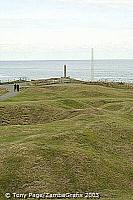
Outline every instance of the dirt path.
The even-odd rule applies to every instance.
[[[5,88],[9,91],[3,95],[0,96],[0,101],[8,99],[15,96],[19,94],[19,92],[14,92],[14,85],[12,84],[4,84],[6,85],[1,85],[0,87],[1,87]],[[21,85],[20,86],[21,88]]]

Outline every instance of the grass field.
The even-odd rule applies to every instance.
[[[128,89],[124,88],[120,89],[95,85],[77,84],[58,84],[56,85],[42,86],[32,85],[23,90],[19,95],[8,100],[0,102],[0,185],[0,199],[3,200],[5,192],[11,192],[26,193],[30,192],[37,193],[42,193],[46,192],[53,193],[64,193],[68,192],[72,193],[79,192],[100,192],[102,200],[131,200],[133,195],[132,191],[133,187],[132,143],[133,125],[133,89]]]
[[[4,88],[0,87],[0,95],[2,95],[6,93],[8,91]]]

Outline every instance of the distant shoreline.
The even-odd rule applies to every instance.
[[[15,80],[17,81],[4,82],[0,83],[0,85],[6,85],[6,84],[8,85],[16,83],[30,83],[34,85],[36,85],[36,84],[41,86],[42,85],[46,85],[63,84],[81,84],[92,85],[96,85],[108,87],[121,88],[121,89],[124,88],[133,89],[133,83],[120,82],[106,81],[84,81],[76,79],[75,79],[68,77],[59,77],[61,78],[55,77],[57,78],[40,79],[32,80],[28,81],[24,80]]]
[[[36,62],[37,60],[37,62],[40,61],[38,62],[43,61],[91,61],[91,59],[34,59],[36,60],[32,59],[34,60],[30,59],[27,59],[23,60],[20,59],[16,60],[0,60],[0,62],[32,62],[32,61]],[[114,58],[110,59],[112,58],[109,59],[105,58],[107,59],[101,58],[93,60],[96,61],[105,61],[103,60],[107,61],[110,60],[108,61],[115,60],[133,60],[133,58]]]

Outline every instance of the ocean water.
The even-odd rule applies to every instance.
[[[11,80],[15,80],[21,78],[27,78],[28,80],[35,79],[42,79],[54,77],[59,77],[63,76],[63,65],[66,64],[67,66],[67,76],[81,80],[90,80],[91,78],[91,61],[87,60],[40,60],[42,61],[36,60],[38,61],[0,61],[0,80],[2,81]],[[115,59],[117,60],[95,60],[94,63],[94,79],[97,80],[120,81],[125,82],[133,82],[133,59],[125,59],[121,60]]]

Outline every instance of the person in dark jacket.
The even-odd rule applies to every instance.
[[[19,92],[20,88],[18,83],[17,86],[17,92]]]
[[[14,93],[16,91],[17,87],[16,82],[14,85]]]

